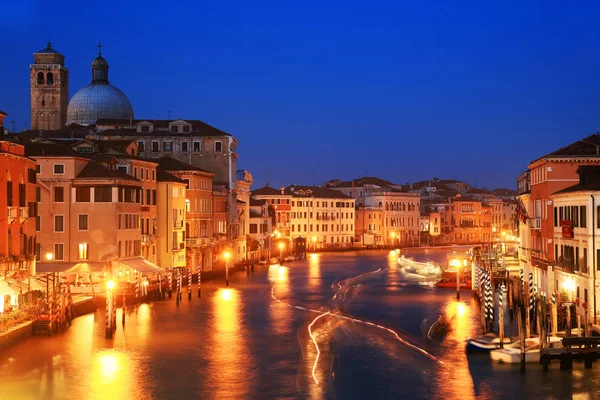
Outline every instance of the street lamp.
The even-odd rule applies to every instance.
[[[317,237],[315,236],[312,237],[313,245],[313,252],[316,253],[316,247]]]
[[[229,287],[228,274],[228,261],[231,255],[229,251],[225,251],[224,255],[225,261],[225,267],[226,277],[225,275],[226,281],[226,287]]]
[[[567,328],[566,336],[569,337],[571,336],[571,316],[570,307],[572,303],[571,299],[574,295],[576,287],[576,281],[572,278],[567,278],[562,285],[565,290],[569,293],[569,299],[570,301],[565,304],[566,306]]]
[[[282,242],[279,243],[280,255],[280,264],[282,263],[283,259],[282,254],[284,247],[284,243]]]
[[[53,258],[53,254],[51,253],[46,253],[46,255],[45,256],[48,261],[51,261]]]

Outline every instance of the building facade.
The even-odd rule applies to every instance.
[[[519,195],[519,208],[518,212],[522,217],[519,225],[520,245],[520,266],[525,272],[533,274],[534,284],[543,289],[551,292],[551,286],[548,282],[552,280],[548,275],[556,261],[554,241],[554,220],[552,195],[579,182],[577,171],[580,166],[591,165],[600,165],[600,134],[596,133],[568,145],[535,160],[530,163],[528,172],[521,174],[517,180]],[[530,190],[526,191],[527,186]]]
[[[36,221],[36,227],[39,243],[38,256],[44,261],[40,263],[42,272],[81,271],[100,273],[115,273],[123,268],[136,269],[137,263],[143,260],[142,253],[140,224],[142,189],[140,180],[118,170],[108,168],[99,163],[83,157],[61,145],[42,143],[33,143],[26,146],[27,154],[38,162],[37,196],[39,203],[39,214]]]
[[[2,194],[0,198],[0,211],[5,218],[0,218],[0,274],[6,279],[14,278],[21,279],[35,274],[36,267],[35,251],[37,247],[36,234],[36,221],[38,206],[36,199],[36,162],[25,155],[25,148],[21,145],[4,141],[0,133],[0,168],[1,174],[0,182]],[[3,128],[2,119],[6,115],[0,112],[0,132]]]
[[[186,194],[187,182],[170,174],[161,168],[157,168],[157,246],[158,264],[162,269],[173,268],[186,268],[187,264],[186,255],[186,238],[185,234],[186,222]]]
[[[216,240],[213,234],[213,190],[212,183],[214,174],[194,166],[169,157],[160,157],[159,162],[159,168],[180,179],[186,183],[185,198],[185,225],[186,263],[195,274],[201,270],[208,271],[212,270],[213,259]]]

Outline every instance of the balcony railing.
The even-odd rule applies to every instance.
[[[216,239],[207,237],[202,237],[204,238],[186,238],[186,246],[189,247],[196,247],[209,246],[214,244]]]
[[[7,206],[7,210],[8,216],[7,214],[8,220],[8,222],[11,223],[15,221],[18,217],[19,212],[18,207],[13,206],[9,206],[8,208]]]
[[[28,207],[20,207],[19,210],[20,223],[25,222],[26,219],[29,218],[29,211]]]

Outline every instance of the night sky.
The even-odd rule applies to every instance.
[[[96,43],[102,40],[103,54],[110,64],[110,82],[128,94],[137,118],[173,118],[200,119],[238,137],[239,166],[254,174],[254,188],[263,186],[269,174],[272,186],[321,183],[330,179],[350,179],[368,174],[400,183],[439,178],[464,180],[479,187],[515,187],[515,178],[534,158],[600,130],[600,3],[537,2],[379,1],[275,1],[271,3],[252,1],[155,1],[45,2],[22,0],[4,3],[0,15],[0,109],[9,114],[5,124],[12,130],[13,119],[18,131],[29,125],[29,65],[33,60],[33,52],[44,48],[48,39],[65,57],[70,73],[70,94],[91,82],[90,65],[97,53]]]

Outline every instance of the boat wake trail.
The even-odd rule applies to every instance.
[[[335,318],[348,321],[384,331],[392,335],[393,338],[402,344],[419,353],[440,365],[444,365],[444,363],[426,350],[406,340],[397,332],[393,329],[383,325],[362,319],[356,317],[348,314],[334,313],[331,310],[327,311],[319,310],[292,304],[286,301],[280,299],[275,296],[276,285],[271,288],[271,296],[273,300],[289,307],[308,312],[318,314],[308,326],[308,333],[315,346],[317,353],[313,366],[312,373],[313,378],[316,384],[320,384],[315,374],[320,355],[320,349],[317,341],[312,331],[314,324],[320,319],[328,315]],[[380,267],[379,269],[346,279],[337,283],[338,287],[338,292],[350,283],[366,275],[377,273],[383,271]],[[340,293],[336,293],[336,297]]]

